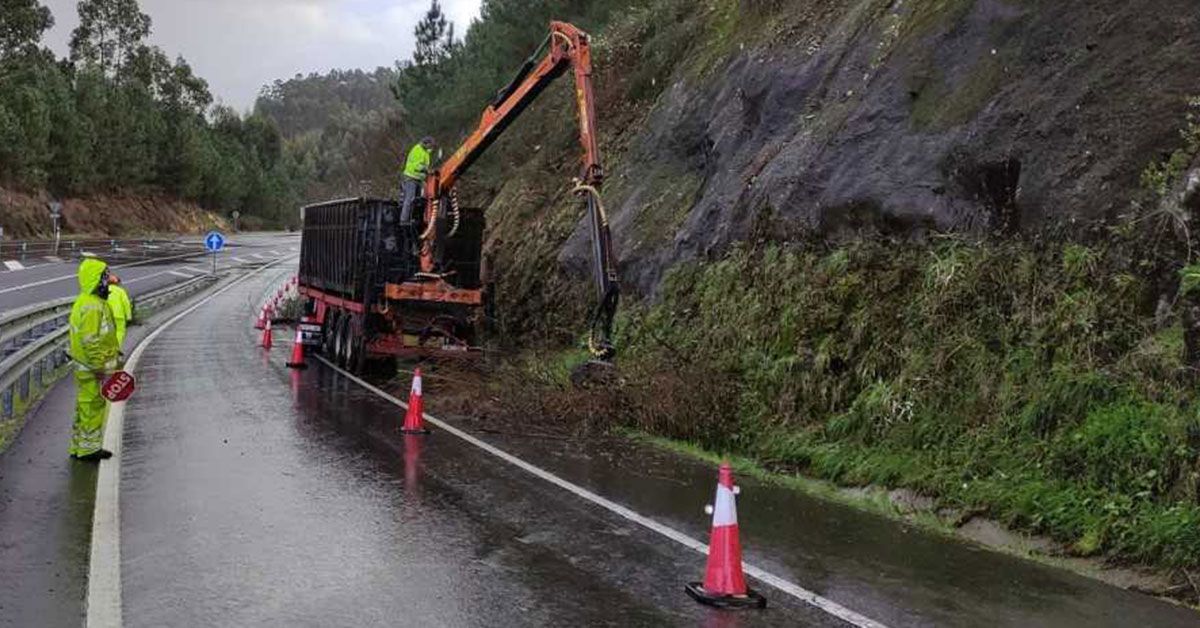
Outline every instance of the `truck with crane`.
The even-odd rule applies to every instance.
[[[371,360],[405,357],[469,356],[478,354],[491,293],[483,263],[484,211],[459,205],[456,185],[479,158],[552,82],[569,71],[573,76],[582,155],[580,172],[573,184],[590,230],[595,300],[586,343],[595,363],[608,364],[613,358],[612,325],[620,293],[609,225],[600,196],[604,175],[597,141],[589,35],[569,23],[552,21],[546,40],[484,110],[477,127],[447,159],[430,170],[423,184],[423,197],[416,200],[411,223],[402,224],[400,203],[389,199],[349,198],[304,206],[298,292],[305,298],[311,327],[320,329],[316,343],[329,360],[357,372]]]

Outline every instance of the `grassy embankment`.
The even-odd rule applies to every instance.
[[[939,505],[989,516],[1017,529],[1053,536],[1075,552],[1164,567],[1200,567],[1200,423],[1195,371],[1184,364],[1180,298],[1200,283],[1179,275],[1191,251],[1177,216],[1157,214],[1071,238],[981,239],[943,236],[921,243],[869,239],[838,243],[762,238],[736,248],[720,261],[674,268],[655,303],[626,303],[619,325],[622,381],[611,387],[580,392],[570,387],[569,371],[585,357],[576,349],[555,349],[576,339],[586,288],[545,267],[576,224],[577,215],[567,191],[523,183],[505,186],[496,202],[494,231],[510,243],[499,252],[501,326],[505,336],[552,348],[527,354],[500,368],[496,388],[536,390],[509,411],[607,428],[633,429],[691,444],[707,451],[744,457],[776,472],[820,478],[845,485],[906,487],[935,498]],[[617,23],[602,36],[602,59],[634,64],[608,84],[619,92],[604,110],[621,121],[604,152],[619,156],[642,119],[637,105],[654,99],[657,83],[674,71],[655,51],[675,50],[680,32],[703,32],[695,59],[720,58],[740,26],[724,12],[711,10],[696,23],[669,20],[654,30]],[[1178,154],[1147,171],[1145,187],[1162,196],[1189,156]],[[554,146],[523,164],[524,173],[570,170],[550,155],[565,154],[565,147]],[[609,199],[623,196],[619,176],[608,188]]]

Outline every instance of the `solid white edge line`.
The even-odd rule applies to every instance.
[[[670,527],[601,496],[504,451],[426,413],[423,418],[436,427],[539,478],[702,554],[708,555],[708,548],[706,544]],[[810,605],[830,615],[860,628],[887,628],[887,626],[806,589],[797,584],[744,562],[743,569],[746,574]],[[327,361],[320,355],[316,359],[378,396],[406,410],[408,404],[354,375]]]
[[[104,436],[104,447],[113,453],[113,457],[100,463],[94,509],[85,610],[87,628],[120,628],[123,622],[122,609],[119,507],[120,464],[122,455],[123,425],[126,401],[110,405]],[[274,267],[274,262],[246,274],[179,313],[159,326],[139,343],[125,364],[125,370],[132,373],[149,345],[162,333],[184,318],[219,296],[264,271]]]

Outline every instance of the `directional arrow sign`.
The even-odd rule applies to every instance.
[[[214,253],[223,249],[226,241],[224,236],[220,232],[212,231],[207,234],[204,240],[205,244],[207,250]]]

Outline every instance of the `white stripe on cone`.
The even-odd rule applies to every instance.
[[[737,516],[735,502],[735,495],[733,490],[723,485],[718,485],[717,489],[712,522],[712,527],[727,526],[733,526],[737,525]]]
[[[420,396],[422,395],[422,378],[418,373],[413,379],[411,391],[413,395]]]

